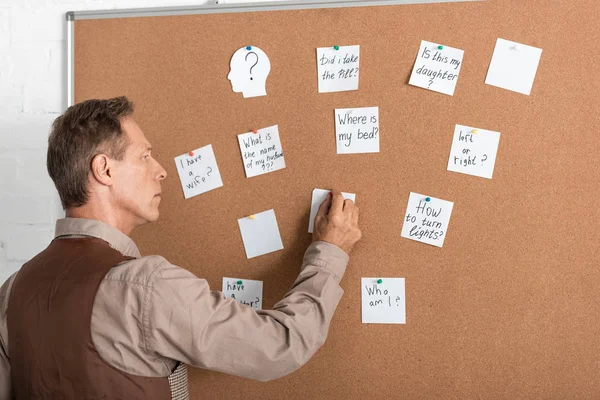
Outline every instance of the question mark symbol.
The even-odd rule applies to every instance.
[[[256,61],[250,68],[250,74],[252,74],[252,69],[257,65],[259,60],[259,56],[254,52],[250,52],[246,54],[245,61],[247,61],[250,54],[254,54],[256,57]],[[253,77],[250,77],[250,80],[253,80]]]
[[[433,82],[433,77],[431,80],[430,78],[428,89],[429,89],[431,85],[432,85],[434,81]]]
[[[487,159],[488,158],[486,154],[484,154],[482,158],[482,166],[484,161],[485,162]],[[483,158],[484,157],[486,158]]]
[[[210,177],[210,175],[212,172],[213,171],[211,167],[207,166],[209,167],[207,167],[209,171],[207,172],[207,176]]]

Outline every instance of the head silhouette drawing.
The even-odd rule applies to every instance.
[[[271,69],[270,61],[266,53],[257,47],[253,46],[249,46],[238,49],[234,54],[230,62],[230,71],[227,77],[231,82],[233,91],[237,93],[241,92],[244,98],[257,97],[266,95],[266,81]]]

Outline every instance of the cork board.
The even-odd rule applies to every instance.
[[[133,236],[144,254],[156,253],[208,280],[213,288],[220,289],[223,275],[264,280],[264,305],[269,308],[286,293],[297,274],[303,252],[310,242],[307,226],[312,189],[333,187],[357,194],[364,237],[356,249],[342,284],[345,294],[334,317],[327,342],[308,364],[290,376],[266,384],[197,369],[191,372],[190,390],[193,399],[265,399],[600,398],[600,302],[598,298],[600,271],[598,213],[600,206],[598,117],[600,88],[597,77],[600,10],[595,0],[557,1],[490,0],[486,2],[286,11],[75,21],[75,100],[126,95],[137,103],[136,118],[170,176],[164,182],[160,222],[140,228]],[[483,84],[495,43],[499,37],[544,49],[531,97]],[[502,132],[493,180],[446,171],[455,123]],[[406,85],[422,39],[465,50],[460,78],[453,97]],[[365,325],[361,323],[360,277],[406,277],[407,325]],[[455,202],[443,249],[399,237],[410,191]],[[380,154],[335,155],[334,108],[380,107]],[[317,94],[316,47],[335,45],[361,45],[360,90],[353,92]],[[287,169],[246,180],[236,134],[278,123]],[[208,143],[213,145],[225,187],[184,201],[173,158]],[[232,52],[249,43],[266,50],[272,65],[266,97],[247,99],[233,92],[226,77]],[[285,249],[256,259],[246,259],[236,219],[274,208]]]

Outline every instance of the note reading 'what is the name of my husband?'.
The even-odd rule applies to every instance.
[[[254,309],[258,310],[262,309],[263,281],[227,277],[223,277],[222,288],[222,292],[225,298],[230,298],[234,299],[240,303],[247,305]]]
[[[273,126],[238,135],[238,140],[247,178],[256,176],[282,169],[286,167],[277,124]]]
[[[402,237],[439,247],[442,247],[445,239],[449,222],[453,207],[453,202],[451,202],[411,192],[409,198],[408,204],[401,234]]]
[[[379,152],[379,107],[367,107],[363,108],[335,109],[336,139],[337,154],[375,153]]]
[[[317,48],[318,84],[318,89],[319,93],[357,90],[359,86],[359,68],[360,46],[340,46]]]
[[[432,43],[427,41],[422,41],[409,82],[409,84],[453,96],[463,60],[464,51],[462,50]]]
[[[395,324],[406,324],[405,289],[405,278],[361,278],[362,296],[362,323]]]
[[[183,190],[185,199],[198,195],[217,188],[223,186],[223,184],[216,161],[212,146],[211,144],[182,155],[175,157],[175,162]]]

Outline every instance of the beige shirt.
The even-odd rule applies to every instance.
[[[214,370],[263,381],[274,379],[290,373],[306,363],[325,341],[331,319],[343,292],[339,285],[348,261],[348,255],[336,246],[323,242],[314,242],[306,251],[299,274],[290,292],[270,310],[257,311],[232,299],[225,299],[220,291],[211,291],[206,281],[158,256],[141,257],[138,249],[130,238],[115,228],[96,220],[68,218],[56,221],[56,239],[86,236],[103,239],[124,255],[136,258],[113,267],[102,281],[95,299],[91,324],[92,338],[100,356],[111,365],[129,373],[143,376],[162,377],[168,376],[179,361],[192,366]],[[0,289],[0,400],[10,398],[11,389],[7,313],[11,287],[16,273]]]

